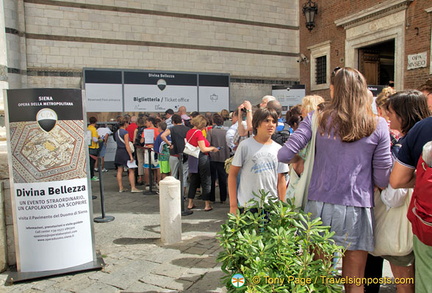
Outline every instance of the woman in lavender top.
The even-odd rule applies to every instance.
[[[342,245],[347,249],[343,258],[342,275],[348,277],[363,277],[366,260],[368,251],[373,250],[374,246],[372,210],[374,189],[375,185],[381,188],[387,187],[392,163],[387,123],[383,118],[378,118],[373,114],[370,100],[368,96],[366,80],[359,71],[351,68],[337,68],[332,75],[330,89],[331,101],[322,111],[309,114],[278,153],[279,161],[289,163],[299,151],[311,140],[312,132],[312,115],[317,115],[318,128],[316,141],[315,158],[310,185],[308,191],[308,201],[305,210],[311,213],[313,217],[321,217],[324,225],[330,226],[335,233],[333,237],[337,244]],[[363,286],[345,284],[346,292],[363,292]]]

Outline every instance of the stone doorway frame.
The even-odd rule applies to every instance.
[[[358,69],[359,65],[359,49],[361,48],[393,39],[395,43],[395,48],[394,57],[395,61],[394,75],[395,89],[400,90],[404,89],[405,56],[405,39],[406,17],[406,9],[413,0],[389,0],[374,6],[366,10],[335,21],[336,26],[341,26],[345,28],[346,35],[345,44],[345,66],[352,67]]]

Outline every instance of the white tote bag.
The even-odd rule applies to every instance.
[[[299,179],[295,188],[294,195],[294,202],[295,206],[304,209],[306,205],[308,198],[308,190],[310,182],[313,169],[315,155],[316,133],[317,135],[318,123],[317,115],[315,112],[312,118],[312,135],[311,140],[309,143],[309,148],[304,165],[304,170]]]
[[[379,190],[375,192],[375,202],[374,213],[375,221],[374,226],[375,248],[371,254],[377,256],[389,255],[390,256],[404,256],[409,254],[413,248],[413,236],[411,224],[407,217],[407,213],[411,199],[412,189],[408,189],[404,204],[402,206],[388,209],[381,199]]]
[[[194,136],[197,131],[201,131],[200,130],[196,130],[189,139],[187,141],[185,137],[185,147],[183,151],[183,153],[187,154],[188,155],[192,156],[196,158],[198,158],[200,153],[200,149],[199,146],[194,146],[189,143],[190,139]]]

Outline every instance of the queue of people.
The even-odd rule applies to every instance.
[[[141,192],[135,185],[149,184],[148,173],[154,171],[157,184],[161,173],[171,175],[182,181],[188,209],[196,209],[196,192],[200,189],[205,211],[211,211],[216,200],[215,186],[219,186],[220,202],[229,201],[229,212],[233,214],[244,211],[251,199],[260,200],[257,196],[261,190],[283,202],[292,197],[299,207],[319,218],[334,233],[333,240],[345,249],[342,259],[342,276],[348,278],[381,277],[383,258],[389,261],[395,278],[415,278],[415,283],[396,285],[399,292],[432,292],[429,280],[432,276],[432,229],[428,230],[420,225],[432,226],[432,189],[420,188],[431,181],[432,150],[423,152],[424,145],[432,140],[432,80],[415,90],[397,92],[387,87],[376,99],[377,113],[373,113],[371,96],[363,75],[356,69],[338,67],[331,73],[330,100],[326,101],[320,96],[306,96],[300,104],[290,108],[283,119],[280,103],[273,96],[264,96],[259,105],[253,106],[248,100],[241,103],[233,113],[224,110],[216,114],[194,112],[188,115],[183,105],[176,114],[169,108],[164,119],[150,117],[135,119],[135,126],[121,117],[118,131],[113,130],[118,146],[116,155],[117,177],[120,192],[124,191],[121,176],[129,161],[136,160],[127,142],[134,142],[139,167],[137,175],[128,168],[131,192]],[[376,246],[375,219],[385,216],[374,212],[375,205],[383,205],[387,211],[397,209],[410,200],[409,218],[414,227],[413,251],[403,255],[372,255]],[[355,284],[345,284],[345,292],[378,292],[379,286],[366,286]],[[185,141],[200,150],[198,157],[184,155]],[[154,140],[150,143],[145,142],[145,130],[153,130]],[[415,175],[420,167],[424,169],[420,180]],[[160,168],[157,160],[158,154],[161,159]]]

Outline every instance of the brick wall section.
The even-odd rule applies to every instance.
[[[419,1],[417,0],[412,3],[407,13],[407,19],[406,42],[405,51],[407,55],[416,53],[427,52],[428,66],[424,68],[407,71],[405,75],[405,87],[408,89],[416,88],[424,83],[428,78],[432,78],[430,71],[431,41],[432,19],[432,13],[426,13],[425,9],[432,7],[432,2],[427,0]],[[417,33],[417,29],[418,27],[418,36]]]
[[[305,18],[301,11],[303,5],[307,1],[299,1],[300,45],[300,52],[309,57],[310,53],[307,47],[331,40],[331,45],[330,68],[340,67],[344,66],[345,56],[345,28],[335,26],[334,21],[362,11],[379,3],[374,0],[327,0],[325,1],[317,1],[319,10],[316,19],[316,26],[310,33],[305,26]],[[428,67],[409,71],[405,70],[404,77],[405,88],[415,88],[425,82],[428,78],[432,78],[430,71],[431,29],[432,21],[432,15],[427,13],[424,9],[432,7],[431,1],[427,0],[415,0],[409,6],[406,13],[407,17],[407,25],[405,37],[405,63],[409,54],[427,52],[428,60]],[[306,85],[307,93],[310,93],[310,72],[309,64],[300,66],[300,83]],[[313,91],[314,94],[319,94],[325,97],[329,97],[328,90]],[[419,35],[416,35],[416,27],[419,27]]]

